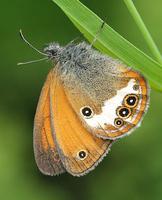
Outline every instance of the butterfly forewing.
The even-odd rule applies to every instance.
[[[56,139],[59,154],[62,161],[66,170],[70,173],[75,176],[79,176],[83,175],[87,173],[94,168],[108,151],[112,141],[108,140],[104,140],[96,137],[91,134],[87,130],[82,124],[80,120],[68,101],[64,91],[64,88],[60,79],[60,76],[55,76],[53,72],[53,77],[57,77],[57,84],[51,87],[50,94],[50,109],[52,113],[52,124],[55,136],[55,141]]]

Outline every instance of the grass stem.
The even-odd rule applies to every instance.
[[[161,54],[152,37],[146,26],[141,17],[134,4],[132,0],[124,0],[125,3],[130,13],[135,21],[135,22],[140,30],[144,38],[152,53],[154,55],[158,62],[162,64],[162,58]]]

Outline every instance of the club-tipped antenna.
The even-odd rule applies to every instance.
[[[44,58],[40,58],[42,59],[35,60],[24,62],[17,63],[18,66],[29,64],[30,64],[42,61],[49,59],[46,57]]]
[[[21,29],[20,28],[19,34],[20,32],[20,36],[25,43],[30,47],[40,54],[46,56],[48,55],[44,53],[39,50],[30,43],[24,36]]]

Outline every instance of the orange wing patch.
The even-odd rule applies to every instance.
[[[34,150],[36,162],[38,167],[42,173],[49,175],[56,175],[64,172],[65,170],[63,166],[58,153],[56,147],[52,133],[51,127],[50,100],[50,93],[49,95],[50,85],[52,80],[51,77],[52,77],[51,72],[49,74],[42,90],[37,109],[34,122]]]

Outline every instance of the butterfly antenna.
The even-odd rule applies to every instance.
[[[23,65],[30,64],[42,61],[49,59],[46,57],[44,58],[40,58],[42,59],[35,60],[24,62],[17,63],[18,66]]]
[[[40,54],[46,56],[48,55],[44,53],[39,50],[30,43],[24,36],[21,29],[20,28],[19,34],[20,32],[20,36],[25,43],[30,47]]]

